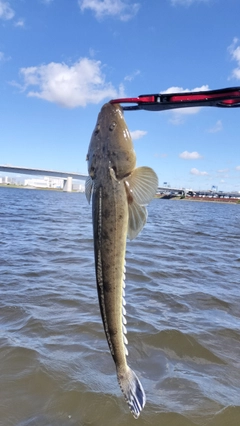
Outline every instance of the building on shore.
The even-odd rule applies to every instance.
[[[23,185],[23,181],[18,177],[17,178],[15,177],[4,176],[0,176],[0,184],[5,185],[14,185],[21,186]]]
[[[34,178],[30,179],[25,179],[24,182],[24,186],[28,186],[38,188],[46,188],[59,189],[63,189],[63,179],[61,178],[54,178],[45,176],[43,179]]]
[[[72,187],[73,191],[80,192],[85,192],[85,185],[77,183],[73,183]]]
[[[0,179],[2,179],[1,182],[2,183],[8,185],[6,184],[11,184],[12,182],[12,178],[7,176],[4,176]]]
[[[34,176],[33,178],[27,179],[21,179],[18,177],[0,176],[0,185],[22,186],[25,187],[44,189],[52,189],[63,190],[64,184],[65,179],[61,178],[57,178],[45,176],[42,179]],[[75,192],[85,192],[85,181],[80,181],[75,180],[72,184],[72,190]]]

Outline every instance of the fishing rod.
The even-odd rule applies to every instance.
[[[213,107],[231,108],[240,107],[240,87],[231,87],[222,89],[202,91],[194,91],[174,93],[165,93],[141,95],[137,97],[113,99],[109,102],[112,104],[132,104],[132,103],[136,105],[123,106],[123,110],[128,111],[137,110],[160,111],[181,108],[192,107],[215,106]]]

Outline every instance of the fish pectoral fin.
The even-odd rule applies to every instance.
[[[85,194],[89,204],[90,204],[92,191],[93,183],[92,179],[89,175],[87,179],[86,178],[85,187]]]
[[[137,237],[137,236],[143,228],[147,220],[147,216],[148,216],[147,210],[145,206],[141,206],[138,204],[134,202],[132,202],[129,206],[129,211],[128,230],[127,235],[130,240],[131,240]]]
[[[147,205],[152,199],[155,195],[157,191],[158,185],[158,178],[156,174],[152,168],[146,167],[141,167],[134,169],[132,173],[124,180],[132,197],[134,201],[140,205]]]
[[[146,222],[147,218],[147,211],[145,206],[150,202],[155,195],[157,191],[158,183],[158,178],[155,172],[151,168],[147,167],[140,167],[135,169],[134,169],[130,176],[127,177],[124,181],[127,194],[128,203],[129,211],[128,234],[128,238],[131,240],[137,236],[144,226]]]

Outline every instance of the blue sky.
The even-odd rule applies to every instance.
[[[101,106],[112,98],[162,92],[201,89],[216,89],[240,85],[240,0],[135,0],[0,0],[0,164],[52,169],[87,173],[86,155],[91,135]],[[125,119],[133,136],[138,165],[146,165],[152,167],[158,175],[160,184],[167,182],[173,186],[201,189],[210,189],[214,184],[221,190],[240,191],[240,150],[239,135],[240,109],[204,108],[198,109],[184,109],[171,112],[151,112],[145,111],[125,112]]]

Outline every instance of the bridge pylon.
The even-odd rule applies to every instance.
[[[63,180],[63,191],[66,192],[72,192],[72,177],[68,176],[67,178]]]

